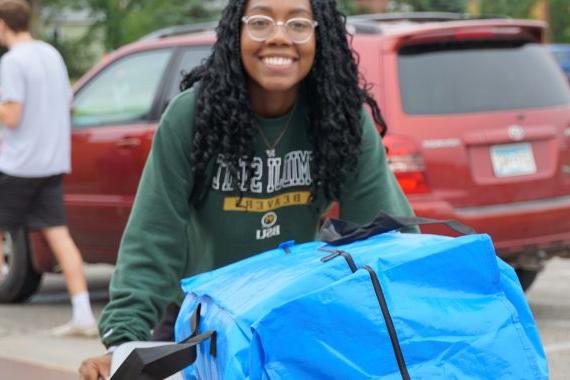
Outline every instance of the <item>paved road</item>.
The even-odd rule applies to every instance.
[[[75,380],[78,378],[75,374],[68,371],[64,371],[48,368],[42,365],[37,365],[16,360],[8,360],[0,358],[0,379],[5,380],[26,380],[30,379],[53,380]]]
[[[49,334],[49,329],[68,321],[71,315],[71,309],[62,276],[58,275],[46,275],[43,280],[40,290],[28,303],[20,305],[0,305],[0,358],[5,359],[0,362],[0,380],[21,380],[44,379],[33,375],[39,370],[44,369],[52,370],[45,373],[52,375],[54,379],[60,379],[64,380],[78,378],[74,375],[82,360],[87,357],[104,353],[104,348],[97,339],[65,338],[52,338]],[[86,269],[94,311],[98,316],[108,299],[107,289],[109,280],[113,267],[104,265],[89,265]],[[30,373],[23,375],[27,365]]]
[[[549,262],[545,271],[541,273],[536,282],[527,294],[528,299],[536,319],[548,358],[550,371],[552,380],[565,380],[570,379],[570,259],[554,259]]]
[[[20,305],[0,306],[0,380],[55,379],[65,380],[75,378],[74,374],[83,358],[101,353],[105,350],[96,339],[55,339],[48,336],[49,327],[66,322],[70,315],[69,303],[61,276],[49,275],[45,280],[40,291],[28,304]],[[541,274],[527,295],[538,323],[541,334],[548,356],[552,380],[564,380],[570,378],[570,260],[556,259],[549,262],[545,271]],[[106,287],[112,268],[108,266],[89,266],[87,270],[90,287],[93,295],[95,312],[99,314],[107,299]]]

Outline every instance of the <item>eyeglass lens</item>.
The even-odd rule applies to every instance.
[[[286,32],[293,42],[303,42],[309,39],[313,31],[313,24],[311,20],[298,18],[288,20],[285,24]],[[277,25],[274,20],[264,17],[252,17],[247,20],[248,31],[254,39],[264,40],[270,37],[274,32]]]

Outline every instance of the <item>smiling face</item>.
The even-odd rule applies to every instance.
[[[307,42],[299,43],[293,43],[284,26],[278,26],[273,34],[264,41],[260,42],[251,38],[247,31],[247,26],[243,23],[241,33],[241,55],[242,63],[249,78],[250,96],[264,96],[264,94],[296,92],[301,82],[309,73],[314,63],[316,46],[316,41],[314,32]],[[293,18],[301,18],[313,20],[313,13],[309,0],[249,0],[245,10],[244,16],[248,17],[259,16],[267,16],[278,22],[286,22]]]

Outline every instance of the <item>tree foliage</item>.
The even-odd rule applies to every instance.
[[[549,19],[550,31],[550,37],[552,42],[566,43],[570,43],[570,1],[566,0],[548,0],[550,20]],[[537,0],[481,0],[481,10],[483,14],[504,15],[516,18],[528,19],[533,17],[532,12]]]
[[[158,29],[171,26],[215,19],[219,16],[219,10],[208,8],[203,0],[29,0],[34,10],[34,29],[39,36],[54,45],[62,54],[65,60],[72,78],[79,78],[97,59],[89,47],[95,44],[102,45],[104,51],[112,51]],[[87,11],[91,22],[84,35],[78,37],[61,39],[51,33],[45,33],[43,26],[48,25],[63,12],[73,11]]]
[[[550,16],[551,38],[553,42],[566,43],[570,43],[570,1],[566,0],[550,0],[550,8],[549,10]]]
[[[218,16],[218,12],[207,8],[202,0],[34,0],[46,2],[52,7],[60,10],[65,9],[88,9],[91,17],[94,21],[88,33],[102,31],[104,36],[104,45],[106,50],[113,50],[140,37],[157,29],[175,25],[214,19]]]
[[[361,10],[356,6],[352,0],[338,0],[338,5],[339,9],[343,12],[348,15],[352,15],[362,13],[362,10]]]
[[[529,18],[533,7],[535,3],[535,0],[515,0],[517,1],[509,0],[481,0],[481,13],[484,15],[500,15],[509,16],[515,18],[522,18],[524,19]]]
[[[86,71],[90,69],[97,60],[97,58],[91,50],[86,48],[91,43],[91,39],[86,36],[76,39],[66,39],[64,40],[55,38],[51,35],[44,37],[44,40],[56,48],[60,53],[65,61],[69,76],[72,80],[79,79]]]
[[[99,24],[105,30],[108,37],[107,48],[114,49],[124,44],[137,39],[146,34],[158,29],[170,26],[210,20],[216,18],[218,14],[204,7],[204,2],[199,0],[131,0],[129,3],[130,9],[113,9],[113,7],[104,7],[100,8],[102,13],[107,13],[113,21],[113,23],[107,23],[104,17]],[[103,1],[109,3],[108,0],[98,0]],[[118,28],[122,31],[117,33]],[[110,3],[116,3],[112,0]]]

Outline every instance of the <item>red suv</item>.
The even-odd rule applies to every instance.
[[[389,132],[384,141],[388,150],[390,165],[418,215],[459,220],[493,237],[498,253],[516,267],[523,286],[528,287],[549,256],[570,254],[570,90],[562,72],[543,44],[547,25],[539,22],[504,19],[466,19],[456,14],[379,14],[350,17],[348,28],[354,35],[353,45],[360,57],[360,69],[368,81],[374,85],[373,92],[389,125]],[[65,199],[70,229],[87,262],[114,262],[122,233],[128,218],[139,179],[160,116],[171,98],[177,94],[181,76],[208,56],[215,38],[212,24],[163,30],[114,52],[76,84],[73,118],[73,173],[65,179]],[[0,301],[22,301],[36,290],[42,272],[54,270],[54,259],[40,237],[32,234],[29,240],[23,231],[13,231],[4,242],[11,272],[0,285]],[[427,227],[424,232],[448,233]]]

